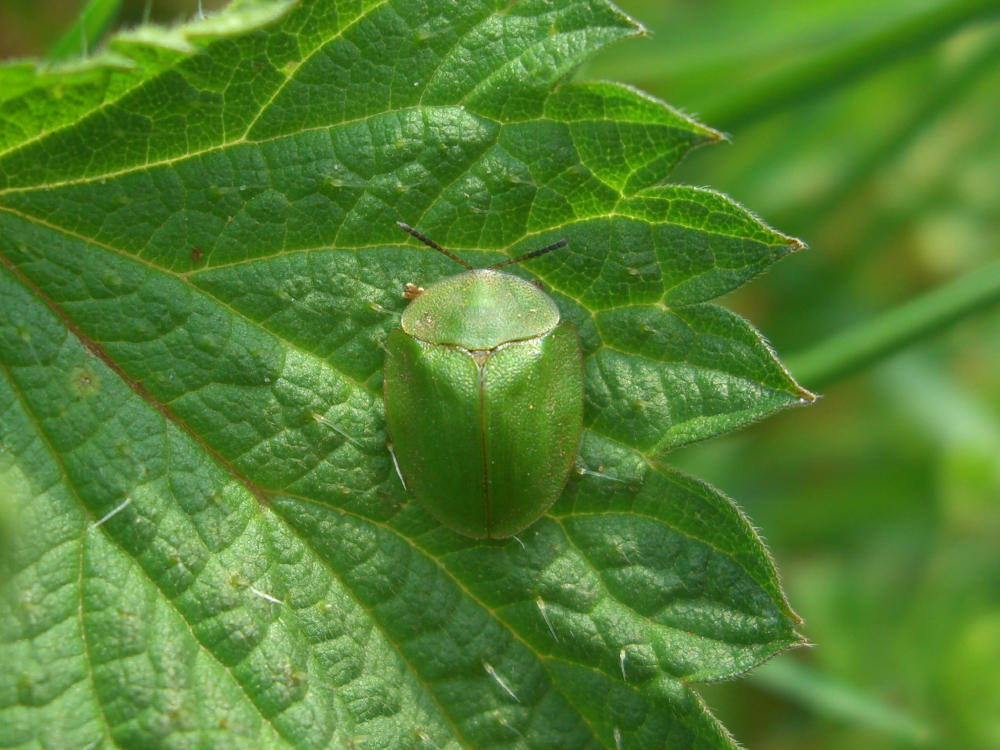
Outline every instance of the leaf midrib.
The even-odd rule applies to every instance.
[[[200,149],[187,151],[181,154],[101,173],[24,186],[0,188],[0,198],[8,194],[21,194],[93,184],[155,169],[177,165],[238,146],[259,146],[299,137],[306,134],[333,130],[367,122],[376,118],[412,112],[459,111],[495,125],[499,133],[504,126],[538,123],[574,124],[619,122],[694,134],[698,133],[693,123],[690,131],[673,124],[635,120],[603,119],[591,118],[571,119],[553,118],[543,114],[532,118],[501,120],[478,112],[460,103],[432,105],[422,104],[367,113],[357,117],[254,139],[245,135]],[[62,130],[51,131],[19,144],[0,154],[0,168],[5,156]],[[717,139],[708,139],[688,144],[678,159],[679,163],[693,149],[712,143]],[[630,197],[635,193],[626,193],[591,172],[593,176],[609,189],[618,193],[622,199]],[[650,160],[630,169],[630,173],[625,182],[636,172],[658,157],[654,156]],[[459,177],[465,176],[468,172],[461,172]],[[663,175],[664,180],[669,176],[668,172]],[[495,140],[491,145],[499,145]]]

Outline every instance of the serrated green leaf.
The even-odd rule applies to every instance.
[[[106,53],[60,70],[13,65],[0,69],[0,494],[0,533],[10,541],[0,605],[0,746],[407,748],[488,747],[733,748],[691,683],[734,677],[800,640],[770,559],[752,527],[728,497],[661,464],[663,453],[807,399],[751,325],[710,302],[799,246],[717,192],[665,184],[669,171],[692,148],[720,135],[629,87],[565,80],[577,64],[609,42],[641,32],[636,23],[602,0],[447,3],[399,0],[359,3],[321,1],[287,6],[249,3],[171,32],[146,28],[112,40]],[[482,265],[566,237],[570,246],[517,269],[542,281],[581,333],[586,359],[587,415],[579,470],[550,514],[515,539],[482,544],[445,531],[402,491],[386,449],[381,394],[382,343],[405,304],[401,289],[456,272],[449,262],[401,236],[394,221],[404,220]]]

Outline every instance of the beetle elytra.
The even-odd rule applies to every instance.
[[[583,378],[581,349],[574,325],[563,320],[553,300],[531,282],[497,270],[504,266],[542,255],[568,244],[563,240],[515,259],[477,270],[402,222],[400,228],[466,267],[466,271],[433,283],[415,295],[403,313],[400,328],[389,332],[383,379],[387,425],[399,467],[410,491],[427,511],[445,526],[474,539],[510,537],[540,518],[561,494],[577,456],[583,421]]]

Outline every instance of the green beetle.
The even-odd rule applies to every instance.
[[[427,511],[448,528],[473,538],[504,538],[516,534],[542,516],[561,494],[576,458],[582,430],[583,410],[583,378],[581,348],[574,325],[562,319],[554,301],[531,282],[497,270],[501,267],[538,256],[566,245],[564,240],[521,257],[477,270],[401,221],[400,228],[469,269],[430,285],[425,291],[408,284],[406,296],[413,299],[402,314],[401,327],[389,332],[384,372],[384,401],[394,456],[405,484]]]

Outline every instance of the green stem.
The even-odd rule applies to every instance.
[[[927,130],[936,120],[952,111],[956,103],[986,76],[994,72],[1000,57],[1000,34],[999,32],[958,67],[936,82],[925,97],[900,125],[865,150],[831,187],[818,197],[811,197],[807,203],[799,203],[782,210],[782,214],[795,217],[801,227],[814,225],[826,217],[838,220],[834,210],[860,191],[861,187],[888,164],[903,155]]]
[[[954,31],[971,22],[1000,13],[1000,4],[993,0],[959,0],[904,19],[895,25],[878,31],[814,57],[787,71],[775,74],[757,85],[749,87],[743,95],[736,94],[716,109],[701,113],[703,121],[726,130],[742,129],[793,104],[797,105],[808,99],[819,97],[910,54],[920,51],[951,35]]]
[[[89,0],[69,29],[64,32],[51,47],[45,58],[50,62],[56,62],[85,57],[91,53],[118,18],[123,0]]]
[[[944,328],[965,317],[1000,301],[1000,259],[949,282],[875,318],[834,336],[811,349],[785,359],[789,370],[809,389],[819,388],[888,356],[908,345]]]
[[[924,724],[868,695],[862,693],[806,666],[797,660],[787,657],[774,660],[762,666],[751,675],[751,679],[760,686],[793,702],[807,707],[818,714],[850,724],[869,727],[910,746],[927,746],[932,738],[931,732]]]

